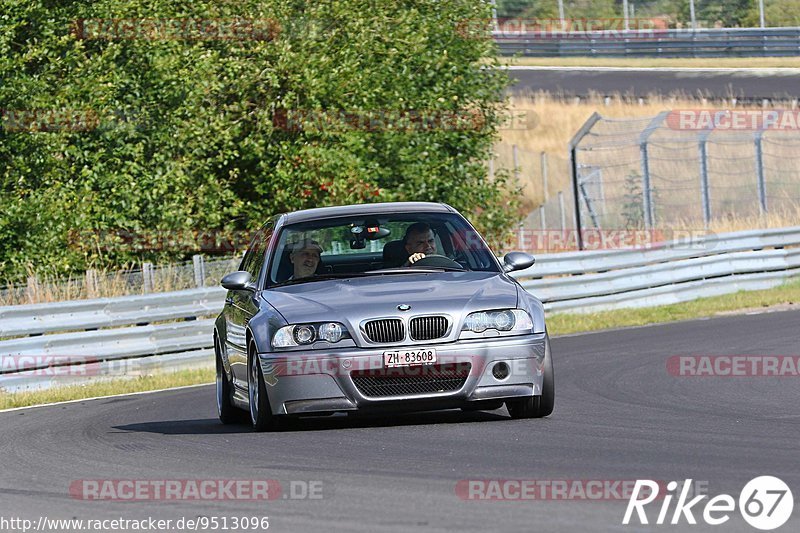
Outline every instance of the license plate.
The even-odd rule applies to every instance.
[[[384,352],[384,362],[386,367],[393,367],[408,366],[432,364],[436,362],[436,354],[434,349],[412,349],[410,350],[401,350]]]

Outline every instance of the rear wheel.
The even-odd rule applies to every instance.
[[[215,336],[214,342],[216,365],[216,399],[218,415],[220,420],[223,424],[232,424],[241,421],[241,412],[232,404],[231,397],[231,384],[225,371],[218,340]]]
[[[553,412],[554,406],[554,384],[553,365],[550,350],[549,337],[545,338],[545,351],[544,370],[542,386],[542,394],[537,396],[507,400],[506,404],[509,414],[513,419],[530,418],[539,418],[548,416]]]
[[[248,385],[250,412],[251,423],[255,431],[273,431],[281,428],[281,417],[272,414],[261,367],[256,349],[255,344],[251,341],[248,351]]]

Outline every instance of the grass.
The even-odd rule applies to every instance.
[[[5,409],[95,397],[165,389],[168,388],[210,383],[214,381],[215,372],[213,368],[203,368],[144,376],[130,379],[117,379],[100,381],[83,385],[75,385],[28,392],[0,392],[0,410]]]
[[[548,330],[553,336],[573,333],[678,321],[701,318],[753,309],[761,309],[781,305],[800,303],[800,279],[796,279],[781,286],[770,289],[755,291],[742,291],[732,294],[700,299],[671,305],[637,309],[624,309],[582,314],[553,314],[547,316]]]
[[[566,67],[587,66],[647,68],[651,67],[673,67],[706,68],[711,67],[734,68],[800,68],[800,57],[753,57],[731,58],[613,58],[591,57],[577,57],[559,58],[551,57],[543,58],[521,57],[519,58],[502,58],[511,65],[530,66],[562,66]]]

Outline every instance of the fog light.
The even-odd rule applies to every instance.
[[[501,362],[495,364],[492,370],[492,375],[498,380],[502,380],[508,377],[509,373],[509,366],[505,362]]]

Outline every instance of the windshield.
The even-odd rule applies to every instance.
[[[345,217],[313,221],[289,225],[282,229],[268,271],[268,285],[335,278],[406,273],[421,271],[474,271],[499,272],[498,264],[491,252],[477,233],[461,216],[451,213],[404,213],[395,215]]]

